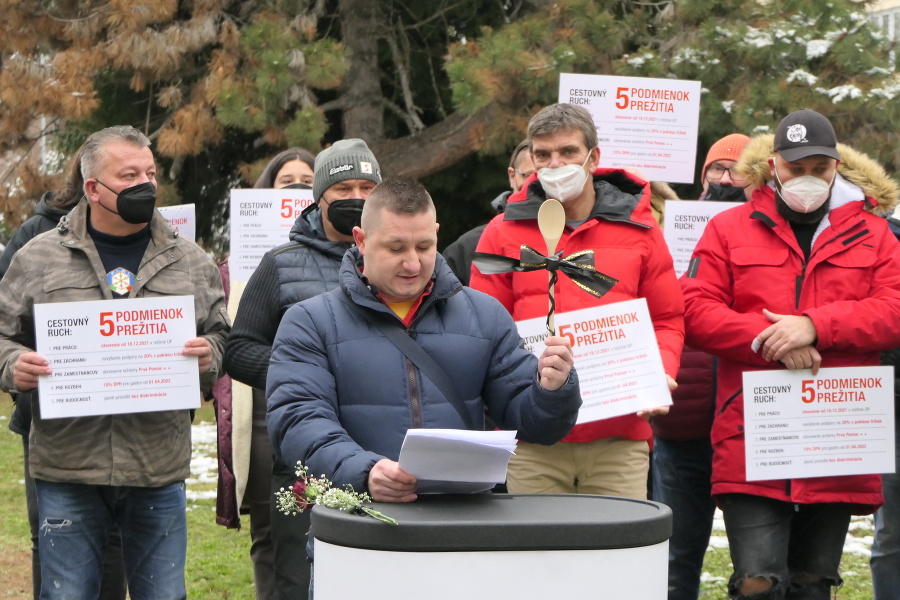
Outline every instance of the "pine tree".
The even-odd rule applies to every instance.
[[[835,0],[825,3],[791,0],[776,2],[748,2],[740,0],[672,0],[645,2],[575,0],[550,4],[521,20],[480,36],[476,42],[454,44],[448,68],[458,109],[473,113],[492,104],[523,108],[522,117],[544,104],[557,101],[558,72],[590,73],[698,80],[703,84],[698,160],[716,139],[733,132],[756,133],[773,130],[781,118],[796,109],[808,107],[830,116],[840,140],[877,158],[889,172],[900,173],[900,146],[895,135],[900,121],[900,83],[890,54],[891,46],[868,23],[862,2]],[[494,130],[492,134],[506,144],[506,132]]]
[[[0,152],[9,166],[0,170],[0,213],[9,227],[26,218],[40,193],[57,185],[63,164],[90,132],[111,124],[132,124],[150,135],[160,163],[160,193],[163,203],[195,202],[199,207],[198,237],[216,251],[224,246],[228,189],[251,184],[269,157],[291,144],[316,150],[341,137],[364,137],[375,152],[385,173],[422,177],[439,203],[443,244],[486,216],[488,202],[506,183],[502,174],[509,149],[523,137],[528,118],[540,107],[556,101],[559,72],[572,72],[698,79],[703,82],[700,152],[718,137],[737,130],[751,133],[772,127],[784,114],[804,105],[830,115],[841,139],[875,156],[896,173],[900,160],[894,132],[900,119],[896,76],[884,41],[869,27],[860,4],[851,1],[754,3],[729,0],[513,0],[493,3],[463,0],[0,0]]]
[[[772,132],[784,116],[800,108],[810,108],[830,117],[840,141],[877,158],[890,173],[900,173],[900,148],[896,133],[900,119],[900,85],[888,44],[868,22],[863,3],[841,0],[823,3],[794,0],[760,3],[695,0],[675,3],[659,22],[658,41],[650,42],[637,51],[619,59],[622,74],[701,80],[704,88],[701,111],[701,146],[706,147],[720,137],[734,131],[747,133]]]
[[[360,0],[104,0],[0,0],[4,13],[0,45],[0,152],[10,161],[0,176],[0,214],[13,227],[29,214],[36,197],[60,183],[54,175],[90,132],[110,124],[130,123],[149,134],[160,162],[160,193],[163,203],[196,202],[201,215],[217,215],[198,222],[198,235],[207,242],[221,241],[228,188],[251,184],[269,157],[291,144],[316,150],[340,137],[362,137],[378,150],[385,172],[423,176],[444,169],[481,147],[474,132],[483,120],[454,114],[447,82],[441,68],[448,44],[460,36],[473,35],[482,24],[499,24],[507,15],[499,3],[486,10],[475,0],[382,1]],[[38,158],[49,146],[56,158],[43,165]]]

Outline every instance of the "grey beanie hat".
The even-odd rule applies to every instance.
[[[365,142],[360,139],[344,139],[336,142],[331,146],[318,154],[315,160],[313,190],[314,199],[317,203],[327,189],[338,182],[350,179],[362,179],[371,181],[377,184],[382,181],[380,169],[377,161]]]

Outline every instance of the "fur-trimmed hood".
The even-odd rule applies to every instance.
[[[670,200],[679,200],[677,193],[665,182],[650,181],[651,193],[650,203],[653,215],[660,227],[662,227],[664,218],[665,201]]]
[[[839,142],[837,149],[842,159],[838,167],[839,174],[849,182],[859,187],[868,196],[875,200],[876,206],[867,205],[867,209],[876,214],[886,216],[891,214],[900,201],[900,184],[886,173],[882,166],[867,155]],[[744,150],[737,165],[737,170],[755,186],[767,184],[772,179],[767,159],[774,155],[774,134],[763,134],[751,138]]]

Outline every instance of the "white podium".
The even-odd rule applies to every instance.
[[[365,517],[317,506],[312,511],[312,533],[315,538],[314,591],[316,600],[343,600],[355,597],[370,600],[464,600],[508,598],[519,600],[558,598],[614,598],[618,600],[666,600],[667,592],[668,541],[672,528],[672,512],[666,505],[642,500],[582,495],[482,495],[422,497],[412,504],[373,504],[374,508],[400,521],[397,527]]]

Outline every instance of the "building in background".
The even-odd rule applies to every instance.
[[[870,22],[884,33],[887,38],[895,42],[900,42],[900,0],[880,0],[873,3],[867,7]]]

